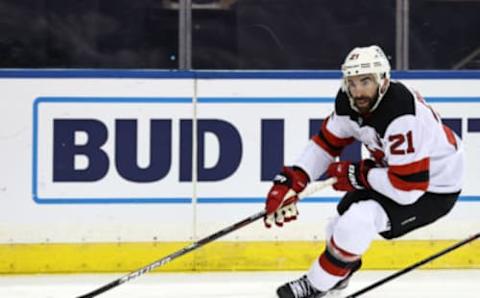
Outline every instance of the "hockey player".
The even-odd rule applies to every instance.
[[[317,180],[325,171],[329,176],[338,178],[333,189],[347,192],[337,206],[338,215],[327,225],[326,248],[305,275],[278,288],[277,293],[280,298],[321,297],[331,290],[345,288],[353,272],[360,268],[362,256],[366,251],[375,235],[379,234],[386,239],[393,239],[433,222],[445,215],[453,208],[462,187],[464,165],[462,144],[454,132],[443,124],[438,114],[426,104],[420,95],[399,82],[390,80],[390,65],[383,51],[377,46],[355,48],[348,54],[342,67],[343,78],[341,87],[336,97],[334,110],[292,166],[286,166],[274,179],[273,184],[267,196],[265,224],[268,228],[274,223],[279,226],[297,217],[296,197],[286,200],[285,195],[291,188],[298,194],[312,181]],[[358,162],[336,160],[345,146],[357,139],[371,152],[371,159],[365,159]]]

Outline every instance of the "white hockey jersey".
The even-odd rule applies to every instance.
[[[341,152],[344,147],[356,139],[363,143],[380,166],[369,171],[367,179],[371,187],[376,191],[390,198],[400,204],[412,204],[425,192],[442,193],[453,193],[461,190],[464,170],[463,149],[461,141],[452,130],[443,124],[440,118],[418,93],[413,92],[400,82],[392,81],[388,90],[375,110],[364,117],[352,109],[346,93],[340,90],[337,95],[335,103],[335,111],[325,120],[318,134],[313,137],[295,164],[306,171],[312,181],[318,179],[326,170],[328,166]]]

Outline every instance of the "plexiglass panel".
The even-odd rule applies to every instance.
[[[0,0],[0,67],[55,68],[177,68],[178,64],[177,54],[178,40],[178,10],[164,7],[160,0],[53,0]]]
[[[228,1],[229,5],[218,5],[216,9],[206,3],[222,3],[221,0],[202,1],[202,4],[194,0],[193,21],[193,68],[274,69],[338,69],[345,56],[352,47],[374,44],[381,45],[389,54],[394,55],[395,45],[395,1],[374,0],[366,1],[346,0],[340,1],[318,0],[246,0]]]
[[[410,0],[410,69],[480,69],[480,1],[470,0]]]
[[[179,56],[179,9],[184,0],[0,0],[0,68],[126,68],[179,69],[179,59],[188,59],[193,63],[185,65],[194,69],[308,69],[338,69],[348,51],[354,47],[377,44],[383,47],[395,70],[398,56],[404,58],[409,69],[480,69],[480,0],[371,0],[367,1],[349,0],[336,1],[324,0],[191,0],[191,27],[181,33],[185,36],[191,33],[192,47],[186,56]],[[401,55],[397,37],[403,32],[397,30],[397,3],[408,3],[407,28],[408,55]],[[182,48],[189,45],[181,43]]]

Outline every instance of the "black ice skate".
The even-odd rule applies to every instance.
[[[314,288],[308,280],[305,274],[304,276],[296,280],[287,283],[283,285],[277,289],[277,294],[279,298],[319,298],[324,296],[328,293],[322,292]]]

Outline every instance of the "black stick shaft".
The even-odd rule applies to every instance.
[[[406,273],[433,260],[450,252],[470,242],[471,242],[480,237],[480,232],[474,235],[451,246],[435,254],[407,267],[404,269],[388,276],[346,297],[344,298],[354,298],[359,296],[385,283]]]
[[[79,298],[92,298],[120,285],[151,271],[160,266],[162,266],[179,257],[203,246],[223,236],[254,222],[259,219],[264,217],[267,211],[263,210],[256,213],[215,233],[189,245],[167,256],[126,275],[105,285],[86,294],[76,297]],[[298,196],[300,199],[310,195],[313,193],[331,185],[336,182],[336,178],[330,178],[325,180],[312,183],[303,191]],[[296,194],[291,190],[292,193],[287,193],[287,198]]]
[[[201,247],[206,244],[211,242],[223,236],[241,228],[265,216],[266,212],[264,210],[240,221],[221,230],[198,241],[193,243],[188,246],[152,263],[141,268],[99,288],[76,298],[92,298],[105,292],[122,284],[149,272],[160,266],[162,266],[179,257]]]

